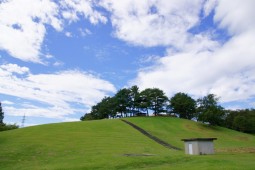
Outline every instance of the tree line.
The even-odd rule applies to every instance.
[[[209,94],[196,100],[189,95],[185,93],[180,92],[175,94],[173,97],[169,98],[166,95],[161,89],[157,88],[148,88],[140,91],[138,86],[131,86],[133,87],[120,89],[114,96],[110,97],[104,97],[102,100],[92,107],[90,112],[85,114],[80,118],[82,121],[87,120],[92,120],[108,118],[124,117],[141,116],[149,116],[149,114],[153,114],[154,116],[165,115],[177,117],[185,119],[194,120],[212,125],[224,126],[225,127],[244,132],[255,133],[255,110],[253,109],[240,110],[236,111],[225,110],[219,103],[219,98],[213,94]]]
[[[225,119],[225,127],[239,131],[248,133],[252,133],[255,134],[255,109],[240,109],[242,110],[226,111],[227,115]]]

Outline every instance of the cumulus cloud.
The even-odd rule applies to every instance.
[[[201,0],[195,0],[191,1],[183,0],[173,0],[169,1],[163,0],[145,0],[141,1],[131,0],[116,1],[112,0],[105,0],[101,2],[101,5],[111,12],[111,20],[112,24],[115,29],[114,33],[116,37],[132,44],[136,45],[140,45],[149,47],[162,45],[163,46],[169,46],[171,45],[177,48],[182,48],[182,45],[186,42],[190,35],[187,31],[194,26],[199,22],[199,14],[202,7],[203,1]]]
[[[25,67],[21,67],[16,64],[8,64],[4,65],[1,65],[0,67],[2,70],[3,71],[10,74],[15,73],[20,74],[24,74],[29,72],[29,68]]]
[[[255,54],[255,50],[253,46],[255,43],[255,37],[254,12],[252,12],[252,6],[254,6],[254,1],[230,1],[224,0],[210,5],[215,6],[214,10],[215,10],[214,20],[218,28],[211,28],[214,29],[226,29],[232,37],[222,44],[208,35],[202,33],[195,35],[191,42],[183,45],[183,50],[176,52],[172,52],[171,47],[169,47],[169,53],[165,56],[156,60],[153,66],[139,70],[137,78],[130,83],[133,84],[137,84],[143,88],[152,87],[158,87],[164,89],[167,93],[170,96],[180,91],[188,93],[195,96],[201,96],[210,93],[216,94],[222,97],[221,100],[224,102],[245,100],[254,97],[255,93],[255,70],[254,68],[255,62],[254,58]],[[209,10],[213,10],[208,8],[207,15]]]
[[[27,112],[31,116],[36,116],[49,117],[56,118],[63,117],[69,114],[73,114],[77,112],[84,112],[87,110],[81,110],[77,109],[72,105],[82,105],[83,109],[87,109],[91,106],[97,102],[102,98],[110,93],[115,92],[115,88],[110,82],[103,80],[96,76],[89,73],[76,70],[72,70],[64,71],[56,73],[48,74],[34,74],[27,72],[22,72],[22,77],[13,73],[15,72],[7,67],[14,67],[10,64],[6,65],[0,65],[0,83],[0,93],[17,97],[28,100],[36,101],[43,104],[45,106],[43,107],[35,105],[24,106],[20,108],[12,106],[6,107],[8,114],[13,115],[19,115]],[[25,67],[21,67],[16,65],[15,64],[16,70],[26,70]]]
[[[0,50],[4,50],[10,54],[10,56],[20,59],[20,60],[38,63],[43,63],[43,58],[48,55],[45,55],[42,50],[42,46],[47,32],[46,25],[53,27],[56,31],[61,31],[64,29],[64,25],[65,21],[72,22],[79,20],[79,16],[83,16],[84,19],[88,19],[92,24],[97,24],[100,22],[105,23],[107,22],[107,18],[93,8],[97,4],[93,1],[87,0],[76,1],[70,0],[62,0],[58,1],[48,0],[7,0],[0,3]],[[67,36],[72,34],[70,32]]]
[[[58,10],[57,5],[49,0],[8,0],[0,3],[0,49],[5,50],[12,56],[19,59],[26,61],[41,62],[40,58],[41,52],[40,54],[41,45],[43,41],[46,31],[44,24],[48,24],[60,31],[62,29],[60,20],[57,17]]]

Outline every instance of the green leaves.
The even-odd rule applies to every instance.
[[[255,109],[242,109],[244,110],[229,111],[225,119],[225,126],[228,128],[243,132],[250,133],[255,133]]]
[[[187,94],[179,92],[180,93],[175,94],[170,100],[170,108],[172,113],[177,114],[178,114],[180,118],[188,119],[192,119],[193,118],[196,111],[196,101]]]
[[[197,115],[198,121],[207,122],[211,125],[222,125],[224,120],[225,114],[224,108],[219,105],[218,106],[218,102],[219,98],[218,98],[213,94],[208,94],[208,95],[204,97],[197,100],[198,107],[197,108]]]
[[[166,113],[169,108],[171,113],[177,114],[181,118],[188,119],[192,119],[196,117],[198,121],[206,122],[212,125],[222,125],[225,117],[225,113],[222,107],[218,103],[218,98],[213,94],[209,94],[205,97],[201,98],[196,101],[186,93],[182,93],[180,92],[176,94],[169,100],[168,98],[162,90],[157,88],[147,88],[140,92],[138,86],[131,86],[133,87],[120,89],[113,97],[107,97],[103,98],[100,102],[93,106],[90,113],[84,115],[81,119],[82,120],[100,119],[119,116],[123,117],[139,115],[149,115],[149,113],[153,113],[156,116],[162,113]]]
[[[166,111],[166,110],[168,99],[164,92],[161,90],[157,88],[148,88],[141,92],[141,96],[143,103],[142,101],[141,107],[144,108],[152,110],[155,115],[159,115],[158,114]]]

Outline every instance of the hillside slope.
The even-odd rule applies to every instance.
[[[145,129],[152,134],[178,147],[183,147],[183,143],[180,139],[186,138],[209,137],[215,137],[218,139],[214,143],[217,150],[230,149],[228,150],[239,148],[244,148],[255,147],[255,139],[253,135],[242,133],[232,130],[226,128],[209,126],[201,123],[198,123],[184,119],[164,117],[150,118],[152,117],[145,117],[141,118],[130,118],[127,120],[133,123],[140,127]]]
[[[166,141],[183,149],[183,143],[179,139],[190,137],[217,137],[218,139],[215,143],[217,153],[215,155],[199,156],[191,156],[185,155],[183,150],[177,151],[168,149],[156,143],[128,125],[119,120],[105,120],[81,122],[50,124],[19,129],[11,131],[0,132],[0,169],[32,169],[131,169],[219,169],[219,167],[225,169],[253,169],[255,166],[255,136],[245,134],[222,128],[211,128],[191,121],[173,118],[152,117],[154,118],[129,118],[127,120],[141,127],[156,136]]]

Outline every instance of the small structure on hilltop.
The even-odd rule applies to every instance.
[[[182,139],[183,142],[184,140],[185,148],[185,152],[186,154],[195,155],[201,155],[214,154],[214,147],[213,140],[217,140],[217,138],[192,138],[188,139]]]

